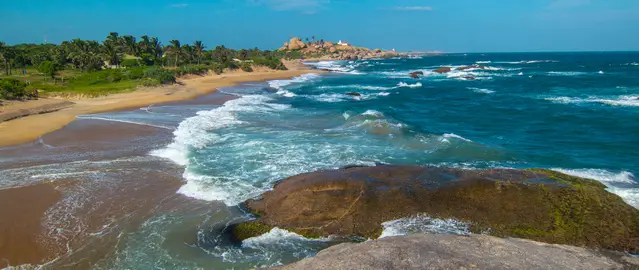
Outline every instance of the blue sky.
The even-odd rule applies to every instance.
[[[27,42],[42,43],[46,34],[47,41],[54,43],[78,37],[85,39],[103,40],[109,32],[114,31],[124,34],[157,36],[166,44],[168,40],[178,39],[184,43],[201,40],[210,47],[221,44],[234,48],[255,47],[274,49],[293,36],[322,38],[326,40],[347,40],[356,45],[402,50],[436,50],[450,52],[572,51],[639,50],[639,0],[393,0],[157,0],[151,1],[129,0],[67,0],[63,1],[21,0],[0,0],[0,39],[10,44]]]

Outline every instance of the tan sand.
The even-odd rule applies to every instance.
[[[49,258],[52,256],[42,245],[38,244],[38,238],[42,236],[42,232],[41,219],[46,211],[60,199],[61,195],[54,185],[49,183],[30,186],[0,190],[0,228],[2,229],[0,235],[0,269],[10,265],[15,266],[27,263],[37,263],[41,262],[43,258]]]
[[[68,108],[43,114],[31,115],[13,120],[0,123],[0,146],[6,146],[26,143],[34,140],[47,133],[60,129],[72,121],[79,115],[138,108],[154,104],[172,101],[185,100],[214,92],[219,88],[233,86],[241,83],[289,78],[308,73],[319,73],[320,71],[306,69],[299,61],[291,61],[286,63],[289,70],[285,71],[265,71],[261,69],[251,73],[236,71],[225,73],[218,75],[192,76],[180,79],[180,85],[138,90],[130,93],[116,94],[103,97],[73,100],[74,104]]]

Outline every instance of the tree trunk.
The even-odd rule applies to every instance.
[[[5,58],[4,62],[5,66],[5,75],[8,76],[9,76],[9,67],[8,62]]]
[[[175,64],[176,68],[178,65],[178,61],[179,57],[180,56],[176,55],[176,59]]]

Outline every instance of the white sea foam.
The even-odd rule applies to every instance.
[[[246,239],[242,242],[242,246],[246,248],[262,249],[271,246],[281,246],[279,247],[288,246],[292,246],[297,245],[301,242],[326,242],[331,240],[328,238],[310,239],[289,231],[275,227],[270,231],[262,235]]]
[[[556,103],[567,104],[595,103],[604,104],[614,106],[619,106],[634,107],[639,106],[639,96],[635,95],[623,95],[625,96],[609,97],[598,97],[594,96],[586,98],[568,97],[547,97],[543,99]]]
[[[358,75],[365,74],[355,69],[362,64],[366,64],[368,63],[349,61],[350,62],[338,61],[322,61],[318,62],[310,62],[304,63],[308,65],[314,66],[318,69],[326,70],[334,72],[341,73]]]
[[[582,76],[588,74],[585,72],[573,72],[575,71],[567,72],[558,72],[553,71],[546,73],[551,76]]]
[[[470,223],[463,222],[452,219],[442,220],[444,219],[431,218],[427,216],[422,215],[413,217],[395,220],[382,223],[384,230],[379,238],[424,233],[446,234],[469,235],[472,233],[469,231]]]
[[[368,110],[361,114],[367,116],[372,116],[380,118],[384,117],[384,114],[378,111],[374,110]]]
[[[422,87],[422,84],[419,82],[418,82],[414,84],[409,84],[402,82],[401,81],[398,85],[398,87],[404,87],[413,88],[417,88]]]
[[[473,91],[473,92],[486,94],[490,94],[495,93],[495,91],[487,89],[486,89],[471,87],[466,88]]]
[[[444,139],[445,140],[453,138],[456,139],[462,140],[468,142],[472,142],[472,141],[456,134],[452,133],[447,133],[442,136]]]
[[[498,62],[496,63],[514,64],[526,64],[543,63],[556,63],[560,61],[550,60],[531,60],[527,61],[525,60],[521,60],[523,61],[511,62]]]
[[[79,115],[81,116],[77,116],[77,118],[82,119],[87,119],[96,120],[107,121],[124,123],[131,124],[149,126],[159,128],[172,130],[174,128],[160,125],[156,125],[148,123],[126,120],[118,119],[103,117],[87,115]]]
[[[619,196],[627,203],[635,208],[639,209],[639,182],[638,184],[635,177],[631,172],[624,171],[617,173],[599,169],[571,169],[553,168],[552,170],[579,177],[596,180],[606,185],[608,191]]]
[[[285,87],[295,83],[302,83],[311,80],[316,79],[320,77],[320,75],[311,73],[307,74],[304,74],[293,78],[288,80],[272,80],[268,82],[269,86],[275,89],[282,90],[284,86]]]
[[[391,94],[388,92],[381,92],[376,95],[381,96],[387,96]]]
[[[391,90],[396,88],[398,87],[391,87],[377,86],[363,85],[355,84],[353,85],[347,85],[327,86],[319,86],[318,89],[356,89],[365,90],[380,91],[384,91]]]
[[[289,91],[285,90],[278,90],[277,94],[279,94],[286,97],[293,97],[297,96],[297,95]]]
[[[489,64],[493,62],[491,61],[478,61],[475,63],[480,64]]]

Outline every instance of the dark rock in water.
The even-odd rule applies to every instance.
[[[597,181],[575,177],[552,171],[539,169],[521,170],[500,169],[482,170],[465,170],[447,167],[388,166],[362,167],[315,172],[293,176],[278,183],[273,190],[263,194],[262,199],[245,201],[244,207],[261,218],[246,229],[235,230],[239,239],[255,236],[275,226],[309,237],[330,236],[376,238],[382,233],[382,222],[423,214],[435,218],[451,218],[472,223],[469,231],[477,233],[487,231],[493,236],[525,238],[545,242],[635,252],[639,251],[639,210],[633,208],[617,196],[606,191],[605,186]]]
[[[361,94],[356,92],[349,92],[347,93],[346,94],[346,95],[353,96],[357,96],[357,97],[361,96]]]
[[[469,76],[471,75],[467,76],[463,76],[462,78],[466,80],[475,80],[477,79],[473,76]]]
[[[314,257],[310,258],[278,268],[287,270],[340,269],[624,269],[635,269],[639,266],[634,259],[623,254],[609,254],[603,255],[595,251],[577,247],[547,244],[521,239],[504,239],[483,235],[460,236],[433,234],[416,235],[384,238],[359,244],[341,244],[321,251]]]
[[[413,72],[409,73],[409,74],[411,78],[415,78],[415,79],[419,78],[421,78],[419,77],[424,75],[424,72],[422,71],[415,71],[417,72]]]
[[[460,71],[464,71],[470,69],[487,69],[488,67],[486,66],[474,64],[475,65],[465,66],[464,66],[456,68],[456,70]]]
[[[441,67],[443,68],[439,68],[435,70],[434,71],[434,72],[442,74],[443,73],[447,73],[451,71],[452,69],[449,67]]]

